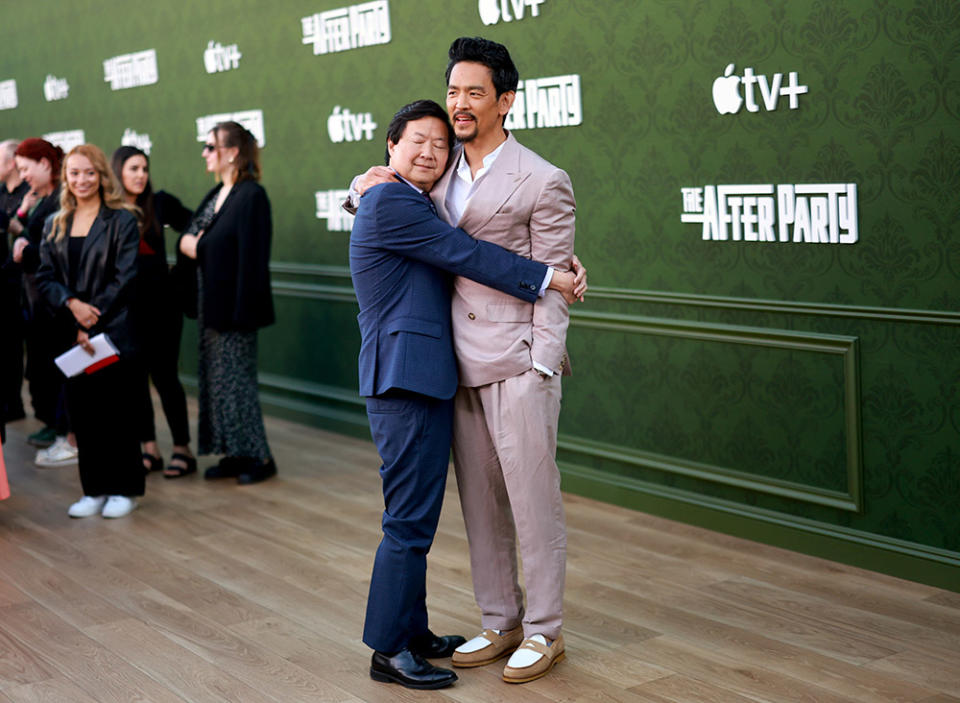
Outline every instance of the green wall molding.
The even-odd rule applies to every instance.
[[[624,464],[736,487],[753,491],[853,512],[862,512],[861,475],[858,465],[847,465],[846,472],[847,491],[834,491],[817,486],[800,484],[714,465],[632,448],[603,443],[563,434],[558,439],[559,450],[597,458],[608,459]]]
[[[727,468],[564,435],[558,437],[558,446],[582,454],[616,460],[628,465],[639,466],[791,498],[859,513],[863,511],[862,492],[863,474],[858,341],[856,337],[712,323],[687,321],[571,309],[571,325],[599,330],[677,337],[694,340],[754,345],[799,351],[831,354],[840,356],[843,368],[846,492],[841,492],[759,476]]]
[[[660,291],[591,286],[587,296],[592,300],[606,300],[745,310],[767,313],[782,313],[802,315],[866,319],[894,322],[905,322],[950,325],[960,325],[960,312],[919,309],[909,309],[846,305],[780,300],[770,300]]]

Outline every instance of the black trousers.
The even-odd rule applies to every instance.
[[[137,361],[122,360],[89,375],[84,374],[66,381],[67,404],[77,441],[80,479],[84,495],[92,496],[109,495],[142,496],[145,488],[145,477],[137,435]]]
[[[15,277],[8,272],[0,271],[0,329],[4,330],[0,336],[0,416],[0,420],[20,413],[23,409],[21,395],[24,367],[23,314],[21,309],[19,276]]]
[[[190,441],[186,396],[178,375],[178,364],[183,324],[183,314],[171,303],[170,298],[149,304],[142,303],[137,306],[136,313],[139,329],[141,372],[138,386],[140,399],[138,437],[141,442],[156,441],[156,431],[154,414],[149,385],[151,379],[159,394],[163,410],[175,445],[186,446]]]
[[[35,416],[46,425],[57,428],[59,434],[65,434],[67,427],[66,419],[62,412],[58,414],[58,402],[65,378],[54,362],[58,350],[62,345],[55,318],[37,305],[34,316],[27,324],[25,337],[27,354],[26,375]]]

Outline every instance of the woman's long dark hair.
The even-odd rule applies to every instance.
[[[151,181],[149,177],[143,192],[137,196],[135,203],[143,213],[139,220],[141,236],[151,231],[159,231],[160,226],[156,219],[156,215]],[[149,170],[149,156],[139,148],[131,146],[121,146],[114,151],[111,160],[111,166],[121,189],[126,193],[122,178],[122,169],[127,160],[134,156],[139,155],[145,157]]]
[[[229,148],[238,147],[237,161],[234,165],[236,170],[236,182],[247,180],[259,181],[261,177],[261,169],[259,161],[259,149],[256,139],[252,133],[237,122],[229,121],[216,124],[212,130],[220,146]]]

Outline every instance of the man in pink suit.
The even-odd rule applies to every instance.
[[[535,306],[462,277],[456,277],[452,303],[453,336],[460,376],[455,402],[453,449],[457,480],[468,540],[476,601],[481,610],[483,631],[455,650],[451,662],[458,667],[482,666],[512,654],[503,672],[503,680],[518,684],[545,676],[563,657],[562,610],[566,557],[566,530],[555,454],[561,394],[560,376],[570,374],[565,342],[569,318],[567,305],[561,294],[548,290]],[[447,72],[447,106],[459,143],[444,174],[429,193],[441,218],[476,237],[564,271],[572,266],[576,204],[568,175],[519,143],[502,125],[515,99],[519,74],[505,46],[485,39],[461,37],[451,44]],[[519,541],[527,594],[526,609],[519,582],[515,542]],[[368,188],[388,175],[375,167],[358,184]]]
[[[461,383],[455,401],[453,449],[457,480],[470,549],[475,596],[482,613],[483,632],[456,650],[453,666],[480,666],[515,651],[504,669],[504,680],[519,683],[544,676],[565,655],[561,632],[566,553],[566,535],[559,474],[555,459],[562,375],[569,372],[565,343],[569,314],[564,298],[550,290],[536,305],[520,302],[485,286],[457,277],[452,304],[453,330]],[[441,217],[480,238],[560,269],[570,267],[574,245],[575,201],[568,175],[518,143],[502,126],[514,100],[519,75],[505,46],[483,39],[459,38],[450,47],[447,74],[447,109],[462,147],[431,193]],[[518,583],[516,545],[518,538],[527,592],[526,610]]]

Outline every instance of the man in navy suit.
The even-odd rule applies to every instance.
[[[451,331],[451,276],[465,276],[527,302],[535,302],[547,287],[562,291],[570,303],[573,299],[574,277],[472,237],[440,220],[427,193],[446,168],[455,135],[444,109],[433,101],[417,101],[402,108],[392,119],[387,132],[387,162],[402,181],[370,187],[361,199],[350,240],[350,269],[360,308],[358,319],[362,338],[359,360],[360,395],[366,396],[371,432],[383,462],[380,470],[385,506],[382,521],[383,537],[376,554],[362,640],[373,649],[371,678],[424,690],[449,686],[458,678],[452,671],[431,665],[425,658],[447,657],[466,640],[456,636],[438,637],[428,629],[425,599],[426,557],[433,540],[441,509],[451,445],[453,400],[459,381]]]

